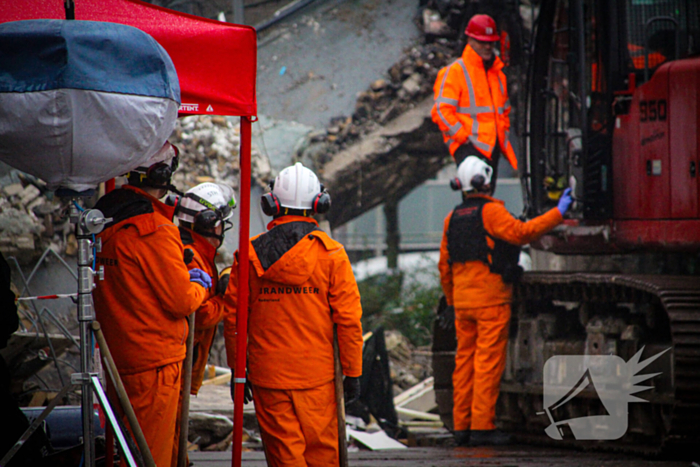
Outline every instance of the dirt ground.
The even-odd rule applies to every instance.
[[[615,454],[592,453],[526,446],[511,446],[505,447],[455,448],[438,447],[432,448],[412,448],[395,451],[362,451],[349,453],[349,467],[453,467],[484,466],[521,467],[691,467],[691,462],[681,461],[651,460]],[[194,452],[189,455],[195,467],[231,467],[231,452],[212,453]],[[267,465],[262,452],[245,452],[243,456],[242,467],[263,467]]]

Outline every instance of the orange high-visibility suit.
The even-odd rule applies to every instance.
[[[333,324],[337,325],[340,359],[344,376],[359,377],[362,372],[362,337],[360,296],[348,258],[343,246],[318,229],[317,221],[305,217],[288,215],[268,223],[268,232],[252,239],[250,245],[250,305],[248,345],[249,378],[252,383],[256,411],[266,452],[267,463],[271,466],[330,466],[338,464],[338,432],[334,385]],[[235,325],[226,325],[228,364],[233,367],[235,360]]]
[[[435,103],[431,111],[432,120],[438,125],[443,134],[444,140],[453,158],[459,147],[466,143],[471,143],[485,158],[490,159],[497,143],[512,167],[517,169],[517,159],[510,140],[510,116],[511,107],[507,92],[506,77],[502,70],[505,64],[496,56],[490,68],[486,71],[482,58],[467,44],[460,59],[443,68],[439,72],[434,85],[434,95]]]
[[[190,393],[195,396],[201,387],[211,347],[216,334],[217,326],[223,319],[226,312],[236,313],[226,305],[223,294],[217,294],[218,272],[215,261],[217,249],[202,236],[190,230],[180,226],[180,233],[182,242],[185,248],[192,250],[193,254],[192,260],[187,265],[189,269],[198,268],[208,273],[212,280],[212,284],[202,305],[196,310],[191,389]],[[229,282],[229,287],[234,287],[233,283]]]
[[[183,261],[184,250],[177,228],[172,222],[173,209],[138,188],[126,186],[101,197],[96,206],[105,216],[115,219],[99,235],[102,241],[102,251],[97,253],[96,264],[105,268],[105,280],[97,282],[97,287],[93,293],[96,314],[135,412],[157,465],[166,466],[171,464],[173,453],[177,448],[175,438],[182,365],[186,351],[185,343],[188,331],[186,317],[199,307],[207,292],[203,287],[190,281],[189,272]]]
[[[453,412],[454,430],[494,430],[495,408],[500,388],[500,380],[505,366],[512,293],[512,285],[504,283],[502,276],[492,272],[490,266],[481,261],[454,262],[450,260],[448,245],[448,233],[452,217],[465,205],[460,205],[445,218],[439,265],[442,286],[448,304],[455,307],[455,323],[458,343],[455,370],[453,374],[454,405]],[[562,222],[563,218],[559,210],[555,208],[540,216],[527,222],[522,222],[514,218],[506,209],[503,202],[485,195],[474,194],[466,196],[468,200],[480,198],[487,201],[481,212],[483,227],[488,235],[515,245],[523,245],[535,240]],[[487,236],[486,242],[489,248],[494,248],[494,240]]]

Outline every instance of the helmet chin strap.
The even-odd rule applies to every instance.
[[[173,185],[172,184],[168,184],[168,185],[161,187],[158,188],[162,188],[167,189],[167,190],[177,194],[177,195],[182,196],[185,194]]]
[[[228,226],[222,229],[222,233],[219,235],[209,231],[204,231],[196,230],[194,225],[192,225],[193,231],[199,235],[205,237],[218,239],[220,242],[219,248],[223,243],[226,231],[227,231],[233,228],[232,222],[228,221],[222,221],[222,224]]]

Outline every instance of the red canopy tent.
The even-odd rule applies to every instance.
[[[239,250],[241,258],[248,258],[251,167],[251,124],[257,113],[256,93],[257,43],[256,30],[251,27],[230,24],[198,17],[155,6],[136,0],[75,0],[75,19],[119,23],[138,28],[149,34],[166,49],[175,66],[181,89],[180,115],[233,115],[241,117],[240,179],[240,215]],[[0,10],[0,22],[36,19],[67,19],[63,0],[18,0],[5,3]],[[237,321],[237,360],[235,364],[235,375],[245,375],[245,362],[247,337],[248,261],[241,261],[238,266],[239,283]],[[244,376],[233,379],[235,386],[233,456],[232,465],[241,466],[241,456]]]

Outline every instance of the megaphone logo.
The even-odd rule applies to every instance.
[[[655,373],[639,375],[636,374],[671,349],[666,349],[641,362],[642,348],[627,362],[615,355],[577,356],[552,356],[544,365],[544,384],[543,399],[545,411],[538,414],[546,414],[551,424],[544,430],[548,436],[557,440],[572,438],[578,440],[617,440],[626,433],[628,426],[628,402],[649,402],[633,395],[652,387],[637,385],[662,373]],[[586,408],[587,416],[579,416],[582,406]]]

